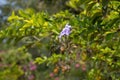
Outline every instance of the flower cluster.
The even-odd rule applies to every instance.
[[[31,71],[32,71],[36,70],[37,66],[32,62],[31,61],[29,67]]]
[[[23,65],[23,69],[24,73],[31,73],[27,75],[26,74],[23,76],[27,76],[28,79],[26,80],[35,80],[35,72],[37,69],[37,65],[32,61],[28,63],[30,64],[28,65]]]
[[[59,36],[59,38],[60,38],[65,35],[68,36],[71,32],[71,25],[67,24],[66,23],[65,28],[64,27]]]

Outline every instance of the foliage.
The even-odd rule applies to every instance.
[[[119,80],[120,72],[120,53],[119,55],[120,49],[120,36],[119,38],[120,32],[120,15],[119,17],[120,11],[119,9],[120,5],[120,1],[116,0],[85,0],[87,1],[81,0],[71,0],[69,1],[65,4],[71,8],[68,10],[61,11],[55,14],[51,15],[45,12],[37,12],[33,9],[19,10],[17,14],[13,11],[11,15],[8,19],[9,23],[9,27],[5,29],[0,31],[1,42],[5,40],[5,43],[20,47],[25,46],[28,52],[36,54],[39,54],[39,56],[35,56],[35,63],[38,63],[40,66],[39,73],[43,75],[39,76],[41,79],[48,80],[53,79],[58,80],[56,79],[65,80],[81,80],[79,79],[86,80]],[[59,34],[62,29],[68,22],[72,27],[71,34],[68,36],[64,36],[60,39],[58,38]]]
[[[19,80],[17,79],[22,80],[28,80],[29,77],[34,74],[34,76],[36,76],[35,72],[32,71],[36,71],[36,67],[35,67],[36,65],[32,63],[32,57],[30,53],[29,55],[28,51],[27,53],[25,47],[20,47],[22,48],[19,48],[15,50],[15,48],[10,49],[6,50],[1,50],[0,53],[0,68],[1,66],[0,71],[0,80],[9,80],[13,79],[14,80]]]
[[[5,0],[0,2],[4,2],[4,4],[0,3],[0,28],[7,27],[8,25],[6,19],[7,21],[8,16],[10,16],[11,12],[14,10],[16,13],[19,9],[34,8],[34,10],[39,11],[45,11],[51,14],[55,13],[67,7],[65,5],[66,0],[55,0],[57,1],[52,0],[48,1],[50,0],[34,0],[36,1],[32,0],[19,0],[21,1],[17,0]]]

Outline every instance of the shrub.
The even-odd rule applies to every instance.
[[[119,15],[119,10],[120,2],[116,0],[110,0],[112,1],[106,0],[88,0],[84,1],[80,0],[71,0],[67,2],[67,5],[72,8],[70,10],[65,10],[55,14],[51,15],[45,12],[35,12],[33,9],[19,10],[17,14],[14,11],[12,14],[8,19],[10,26],[5,29],[0,32],[1,41],[5,39],[8,43],[19,46],[20,47],[25,46],[25,49],[33,55],[40,54],[36,56],[34,56],[35,60],[35,63],[39,63],[39,67],[38,72],[42,75],[38,75],[36,79],[53,80],[51,79],[59,80],[57,79],[64,80],[77,80],[81,79],[94,80],[114,80],[119,79],[120,56],[119,51],[120,53],[120,39],[119,37],[120,33],[119,22],[120,24]],[[69,34],[65,34],[58,38],[59,34],[68,22],[71,27],[72,28],[67,31],[71,30]],[[74,10],[72,12],[71,14],[71,10]],[[32,53],[35,51],[37,53]]]

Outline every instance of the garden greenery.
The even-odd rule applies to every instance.
[[[12,12],[11,16],[8,17],[9,26],[6,28],[1,30],[0,33],[0,41],[11,46],[17,46],[18,48],[22,48],[24,47],[26,49],[24,55],[28,52],[32,54],[40,55],[38,56],[34,56],[34,62],[39,65],[38,68],[38,73],[42,75],[36,76],[35,80],[43,79],[44,80],[52,79],[51,80],[55,79],[66,80],[119,80],[120,72],[120,8],[120,1],[118,0],[69,0],[66,4],[66,5],[71,8],[68,10],[64,10],[57,13],[51,15],[46,12],[37,12],[33,9],[20,10],[17,12]],[[67,30],[71,31],[60,36],[60,40],[58,35],[62,34],[61,32],[65,26],[72,26],[70,27],[72,28]]]

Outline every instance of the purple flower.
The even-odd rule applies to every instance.
[[[71,32],[71,25],[67,24],[66,23],[65,28],[64,27],[59,36],[59,38],[60,38],[65,35],[68,36]]]
[[[50,73],[49,75],[50,77],[54,77],[54,73]]]
[[[28,80],[34,80],[35,78],[35,76],[33,75],[29,75],[28,78]]]
[[[27,70],[27,66],[25,64],[22,69],[25,71]]]
[[[32,62],[30,62],[30,70],[32,71],[36,70],[37,66]]]

